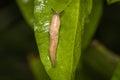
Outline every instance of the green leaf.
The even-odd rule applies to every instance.
[[[117,66],[115,71],[111,80],[120,80],[120,61],[119,64]]]
[[[27,22],[32,28],[33,26],[33,22],[34,22],[33,18],[33,14],[34,4],[34,0],[16,0],[17,3],[23,15],[23,16]]]
[[[108,4],[114,4],[112,3],[120,2],[120,0],[107,0]]]
[[[35,27],[34,25],[36,39],[40,53],[40,56],[43,63],[47,72],[52,80],[71,80],[71,77],[73,73],[73,59],[75,40],[76,32],[78,24],[79,8],[79,0],[76,0],[67,7],[66,8],[64,11],[64,12],[61,17],[61,25],[59,37],[59,42],[56,55],[57,55],[56,61],[57,61],[56,67],[55,68],[51,66],[51,62],[49,58],[49,34],[48,32],[51,18],[53,14],[51,10],[51,7],[48,6],[51,6],[47,3],[49,3],[49,0],[46,4],[44,1],[39,2],[39,0],[35,0],[35,10],[34,14],[35,18]],[[78,47],[80,50],[79,44]],[[77,34],[81,34],[80,32]],[[42,4],[43,3],[45,4]],[[56,5],[57,7],[57,4]]]
[[[83,41],[82,44],[82,50],[85,50],[90,42],[92,37],[93,37],[94,34],[96,30],[98,24],[101,17],[103,6],[102,8],[103,4],[103,1],[101,0],[93,0],[93,6],[91,14],[88,15],[85,19],[85,23],[83,36],[82,41]]]
[[[99,22],[100,16],[101,18],[103,2],[104,1],[100,0],[95,1],[97,0],[93,0],[91,13],[89,13],[89,14],[85,19],[84,30],[82,40],[82,48],[83,52],[82,50],[83,53],[81,57],[82,59],[81,58],[78,66],[78,67],[76,71],[76,79],[74,80],[93,80],[94,79],[94,75],[88,73],[88,71],[86,71],[86,66],[88,66],[90,65],[86,65],[84,66],[83,64],[82,66],[81,59],[83,63],[83,58],[84,58],[89,61],[95,58],[91,57],[89,59],[85,58],[89,55],[86,55],[84,51],[86,51],[86,47],[87,49],[87,52],[90,52],[87,54],[90,54],[92,56],[94,54],[91,49],[89,51],[87,47],[88,47],[88,46],[91,41],[91,39],[96,29]],[[83,6],[86,2],[87,1],[83,0],[84,2]],[[87,3],[83,8],[88,5]],[[98,61],[96,59],[92,61]],[[89,9],[88,11],[90,12]],[[92,71],[91,68],[90,70]],[[85,10],[87,9],[83,9]],[[84,12],[83,10],[82,12]]]
[[[83,36],[84,36],[85,19],[86,19],[86,17],[88,17],[88,15],[91,13],[92,10],[92,5],[93,5],[92,3],[93,3],[93,0],[86,0],[86,1],[85,0],[80,0],[80,7],[79,7],[79,20],[78,21],[79,21],[78,29],[77,30],[81,30],[82,39],[79,34],[80,31],[79,32],[76,32],[77,34],[76,34],[76,38],[78,38],[78,39],[76,39],[76,41],[75,41],[76,43],[75,44],[78,44],[74,46],[77,46],[77,45],[82,45],[82,49],[83,49],[83,44],[84,44],[84,41],[86,41],[83,39]],[[80,55],[79,56],[78,55],[74,55],[74,64],[73,64],[74,65],[74,71],[76,69],[76,66],[78,65],[79,57]],[[78,48],[77,47],[75,48],[75,53],[74,54],[80,54],[78,52],[82,52],[80,51],[81,49],[79,47]],[[82,43],[78,43],[79,42],[79,38],[81,38],[82,40],[81,41],[83,40],[83,42]],[[82,43],[83,43],[83,44]],[[81,47],[81,46],[80,47]]]
[[[74,75],[74,72],[77,66],[81,52],[81,40],[82,34],[84,27],[84,22],[87,15],[90,14],[92,7],[92,0],[86,0],[87,3],[86,4],[84,0],[61,0],[60,2],[56,0],[35,0],[34,15],[35,21],[34,26],[34,30],[40,56],[42,62],[47,72],[51,79],[52,80],[69,80],[73,79]],[[57,62],[55,67],[52,67],[51,62],[49,56],[49,27],[50,23],[53,13],[51,10],[52,7],[55,11],[59,12],[64,10],[64,13],[60,16],[61,22],[61,26],[59,36],[59,41],[56,56],[56,62]]]
[[[49,0],[49,4],[48,2],[50,8],[53,8],[56,12],[60,12],[64,10],[70,3],[72,0],[58,0],[60,1],[56,0]],[[52,5],[51,6],[51,4],[52,4]]]

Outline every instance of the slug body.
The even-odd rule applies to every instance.
[[[50,33],[50,43],[49,50],[51,62],[54,67],[56,63],[56,52],[58,44],[59,33],[60,23],[60,15],[57,13],[55,13],[52,18],[49,31]]]

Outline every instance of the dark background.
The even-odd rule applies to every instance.
[[[35,42],[33,30],[30,28],[23,18],[22,14],[21,14],[19,9],[15,1],[16,0],[1,0],[0,3],[0,80],[33,80],[33,75],[29,67],[27,57],[30,53],[38,53],[37,51],[37,47]],[[93,38],[98,40],[102,43],[109,49],[119,55],[120,51],[120,4],[116,3],[109,6],[105,1],[104,4],[104,9],[102,17],[100,21],[99,26]]]
[[[103,14],[98,28],[96,32],[95,37],[96,38],[101,42],[108,48],[112,51],[118,54],[120,53],[120,3],[116,3],[111,5],[107,5],[107,4],[108,3],[104,2]]]

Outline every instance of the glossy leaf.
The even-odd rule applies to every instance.
[[[84,2],[84,0],[72,0],[72,3],[71,0],[61,0],[59,4],[59,2],[55,2],[58,0],[35,0],[34,14],[35,22],[34,27],[35,35],[39,51],[41,60],[47,72],[51,79],[52,80],[69,80],[73,79],[74,75],[74,72],[78,63],[79,58],[81,53],[81,40],[84,24],[85,17],[91,12],[92,6],[92,0],[88,0],[86,1],[87,3]],[[64,10],[64,13],[60,16],[61,21],[61,25],[59,37],[59,41],[56,56],[56,62],[57,62],[55,67],[52,66],[51,63],[49,56],[49,27],[50,23],[53,13],[51,10],[52,7],[55,11],[59,12]]]
[[[117,3],[115,2],[120,2],[120,0],[107,0],[108,4]]]
[[[77,45],[82,45],[82,49],[83,49],[83,45],[85,41],[85,39],[83,39],[83,36],[84,36],[85,19],[86,19],[86,17],[88,17],[88,15],[90,15],[91,11],[92,11],[92,3],[93,3],[93,0],[80,0],[80,7],[79,7],[79,20],[78,21],[79,21],[79,25],[77,30],[81,30],[82,39],[79,34],[76,34],[76,38],[78,38],[78,39],[76,39],[76,41],[75,41],[77,45],[74,46],[77,46]],[[78,65],[79,57],[80,56],[78,52],[80,52],[81,49],[79,47],[75,49],[75,54],[77,54],[77,55],[74,55],[74,71],[76,69],[76,66]],[[82,40],[81,41],[83,41],[82,43],[78,43],[79,41],[78,41],[80,37]],[[76,32],[76,33],[79,33],[79,32]],[[80,26],[80,27],[79,27]],[[81,29],[80,28],[81,28]],[[78,55],[79,55],[79,56]]]
[[[85,23],[83,36],[82,41],[82,50],[85,50],[90,42],[95,32],[97,27],[98,27],[98,24],[102,14],[103,5],[103,1],[101,0],[96,0],[98,1],[94,0],[93,1],[93,6],[91,14],[88,15],[85,19]]]
[[[39,0],[35,0],[35,15],[34,13],[35,19],[35,24],[34,29],[35,27],[35,34],[38,46],[40,52],[40,56],[43,63],[45,67],[45,68],[49,75],[51,79],[52,80],[71,80],[71,78],[73,70],[73,58],[74,46],[76,31],[78,23],[79,4],[79,1],[77,0],[74,1],[74,3],[71,3],[64,11],[64,12],[61,17],[61,25],[59,38],[59,42],[57,50],[57,56],[56,61],[57,63],[55,68],[51,66],[51,62],[49,58],[49,31],[48,33],[51,18],[53,14],[51,10],[51,6],[50,8],[48,3],[47,5],[48,1],[46,4],[42,4],[42,5],[39,3],[45,3],[43,0],[43,2],[39,2]]]
[[[92,59],[92,57],[89,57],[91,58],[88,59],[86,57],[87,56],[84,51],[88,50],[86,51],[89,52],[90,56],[91,55],[94,53],[90,51],[92,50],[85,49],[87,48],[89,43],[90,43],[91,39],[94,34],[95,31],[97,27],[97,25],[101,16],[102,10],[102,5],[103,3],[102,2],[104,1],[100,0],[95,1],[97,0],[93,0],[91,13],[85,18],[84,30],[82,40],[82,48],[83,52],[82,50],[83,54],[81,54],[86,56],[83,57],[84,56],[80,56],[82,57],[82,59],[80,59],[80,61],[78,65],[76,72],[76,78],[75,76],[76,79],[74,80],[91,80],[95,79],[91,76],[90,75],[86,70],[85,66],[86,67],[87,66],[82,65],[83,59],[84,58],[88,60],[88,61]],[[94,60],[92,61],[96,61],[98,60]],[[83,0],[84,2],[85,4],[85,1]],[[86,6],[88,5],[87,3]],[[85,8],[84,6],[83,8]],[[82,62],[81,61],[82,60]]]
[[[33,26],[33,21],[34,23],[33,16],[33,12],[34,6],[33,8],[34,4],[34,0],[16,0],[17,3],[23,15],[23,16],[27,22],[32,28]]]
[[[57,12],[61,12],[61,11],[66,9],[66,8],[70,3],[72,0],[58,0],[60,1],[56,0],[49,0],[49,4],[48,2],[50,8],[52,8]],[[51,6],[51,4],[52,4],[52,5]]]

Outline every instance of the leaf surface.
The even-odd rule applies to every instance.
[[[35,20],[34,27],[35,35],[39,51],[41,60],[47,72],[51,79],[52,80],[70,80],[74,78],[74,72],[77,66],[81,52],[81,45],[82,33],[84,29],[84,21],[86,16],[91,13],[92,5],[92,0],[88,0],[86,1],[87,3],[83,0],[61,0],[60,2],[56,0],[35,0],[34,15]],[[57,62],[55,67],[52,66],[51,63],[49,56],[49,28],[52,16],[54,15],[52,11],[51,10],[52,7],[56,12],[60,12],[64,10],[64,14],[63,12],[61,16],[60,15],[61,23],[59,35],[59,41],[57,49],[56,58],[56,62]]]
[[[88,46],[91,41],[92,38],[98,26],[98,24],[102,14],[102,12],[103,6],[102,8],[103,4],[103,2],[104,1],[100,0],[95,1],[97,0],[93,0],[93,4],[92,2],[93,7],[92,10],[90,8],[91,12],[85,19],[84,28],[84,30],[82,40],[82,50],[85,50]],[[89,5],[91,4],[87,4],[84,0],[84,4],[86,4],[84,7],[88,5]]]
[[[108,4],[114,4],[112,3],[120,2],[120,0],[107,0]]]
[[[16,0],[17,3],[20,9],[22,14],[23,14],[23,16],[27,22],[32,28],[33,26],[33,22],[34,22],[33,18],[33,14],[34,4],[34,0]]]

